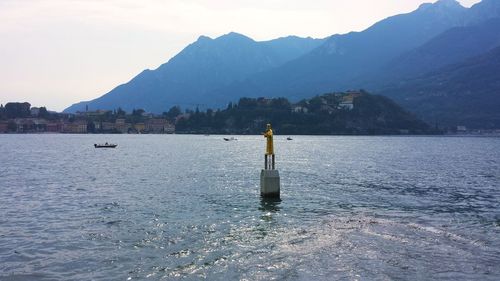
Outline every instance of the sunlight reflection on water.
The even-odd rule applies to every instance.
[[[265,141],[259,136],[238,136],[238,141],[224,142],[220,136],[42,135],[0,135],[0,207],[0,280],[115,280],[154,278],[267,280],[271,279],[312,280],[351,279],[464,279],[498,280],[500,276],[500,215],[498,207],[500,196],[500,138],[401,137],[318,137],[296,136],[292,142],[276,136],[277,167],[282,177],[282,199],[277,201],[260,200],[258,183]],[[118,142],[119,146],[113,150],[96,150],[91,145],[104,141]]]

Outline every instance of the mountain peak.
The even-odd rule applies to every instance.
[[[491,18],[495,18],[500,17],[500,0],[482,0],[482,1],[472,6],[470,9],[468,20],[468,23],[471,24],[479,23]]]
[[[197,42],[202,42],[214,40],[212,39],[211,38],[207,36],[201,35],[197,40]]]
[[[438,0],[437,2],[433,3],[424,3],[420,5],[418,10],[425,10],[433,8],[446,9],[454,9],[458,8],[460,9],[464,9],[464,8],[458,1],[454,0]]]
[[[483,0],[473,5],[472,8],[483,7],[492,8],[496,8],[500,7],[500,1],[496,0]]]
[[[454,7],[458,6],[462,7],[460,3],[458,1],[454,0],[439,0],[434,4],[436,5],[440,5],[450,7]]]
[[[254,40],[242,34],[234,32],[230,32],[230,33],[225,34],[215,39],[218,40],[239,40],[250,41],[254,41]]]

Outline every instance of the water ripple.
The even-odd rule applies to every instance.
[[[0,207],[0,280],[139,280],[148,279],[309,280],[498,280],[500,276],[500,213],[498,207],[500,200],[500,138],[390,137],[295,137],[293,142],[276,139],[278,167],[282,178],[282,199],[272,201],[259,199],[258,176],[262,163],[263,140],[257,136],[240,136],[237,143],[222,142],[220,136],[34,135],[0,135]],[[103,139],[121,144],[117,150],[95,150],[91,145]]]

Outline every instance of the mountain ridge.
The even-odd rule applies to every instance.
[[[364,88],[376,93],[393,97],[402,102],[395,94],[384,90],[395,88],[399,79],[404,84],[413,77],[422,77],[433,71],[444,71],[447,65],[466,62],[470,58],[484,54],[499,45],[500,33],[495,31],[500,28],[500,0],[484,0],[467,9],[454,0],[440,0],[434,3],[423,4],[412,12],[389,17],[360,32],[333,35],[323,39],[304,38],[289,36],[267,41],[256,41],[244,35],[232,32],[213,39],[206,36],[201,36],[175,56],[155,70],[145,70],[128,82],[117,87],[108,93],[92,101],[76,104],[64,111],[69,112],[82,111],[87,104],[91,110],[121,108],[128,110],[139,108],[158,113],[162,112],[175,105],[191,108],[196,106],[220,108],[241,97],[285,97],[294,101],[327,92]]]
[[[118,86],[106,94],[94,100],[75,104],[68,108],[65,112],[83,111],[87,105],[92,109],[105,109],[121,107],[127,111],[137,107],[145,108],[149,111],[156,112],[166,111],[169,105],[179,104],[192,106],[194,104],[207,103],[207,100],[201,102],[198,100],[209,92],[227,85],[234,81],[240,80],[251,74],[275,67],[308,51],[320,44],[323,39],[318,39],[294,37],[285,37],[267,41],[258,42],[246,36],[232,32],[213,39],[205,36],[200,36],[197,41],[190,44],[178,54],[154,70],[144,70],[128,82]],[[279,44],[285,41],[289,44]],[[146,100],[144,95],[148,95]],[[165,104],[161,107],[157,105]]]
[[[264,73],[257,73],[242,83],[233,85],[216,93],[219,100],[230,100],[231,93],[243,91],[243,96],[286,96],[294,99],[298,99],[328,91],[339,91],[352,87],[347,83],[353,78],[370,71],[374,70],[398,55],[417,47],[433,37],[450,28],[462,24],[462,15],[467,9],[459,5],[443,13],[443,2],[438,2],[425,9],[420,8],[410,13],[389,17],[373,25],[361,32],[352,32],[341,35],[335,35],[328,37],[324,44],[308,53],[277,68],[271,69]]]
[[[487,20],[485,22],[475,25],[461,26],[452,28],[433,38],[421,46],[399,56],[383,66],[383,72],[379,69],[362,77],[353,80],[351,83],[361,88],[369,88],[375,91],[379,91],[381,87],[396,80],[408,78],[412,76],[424,74],[438,69],[447,65],[458,63],[464,60],[487,52],[500,45],[500,17]]]
[[[388,86],[384,90],[385,95],[393,98],[407,109],[411,108],[413,112],[426,121],[432,123],[438,123],[443,126],[464,125],[474,128],[492,129],[500,127],[500,76],[500,45],[486,53],[455,64],[449,65],[435,71]]]

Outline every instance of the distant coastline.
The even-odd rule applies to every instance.
[[[33,107],[28,103],[10,103],[0,106],[0,133],[18,133],[23,134],[34,133],[107,134],[192,134],[247,135],[259,135],[267,123],[272,123],[277,133],[283,135],[433,135],[442,134],[491,135],[500,134],[500,130],[469,130],[463,126],[448,128],[432,127],[417,118],[386,97],[372,95],[362,90],[326,94],[292,103],[284,98],[241,98],[238,103],[231,103],[224,109],[200,111],[199,109],[182,111],[180,107],[176,106],[161,114],[148,113],[141,109],[133,110],[130,114],[119,108],[115,110],[101,110],[78,112],[74,114],[51,112],[43,107]]]

